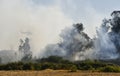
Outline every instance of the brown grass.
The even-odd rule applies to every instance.
[[[120,73],[104,73],[94,72],[90,72],[84,71],[86,72],[82,71],[73,72],[69,72],[66,70],[54,70],[46,69],[48,70],[40,71],[0,71],[0,76],[120,76]]]

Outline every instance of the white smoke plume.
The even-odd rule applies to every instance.
[[[95,38],[91,39],[84,31],[83,25],[81,23],[75,24],[74,25],[70,27],[70,26],[73,22],[72,20],[65,16],[65,15],[62,11],[59,6],[55,5],[52,5],[48,7],[47,6],[39,5],[35,4],[33,0],[27,1],[29,0],[1,0],[0,3],[0,51],[0,57],[2,61],[1,63],[4,63],[17,61],[21,60],[24,55],[25,54],[20,53],[18,48],[20,44],[19,43],[19,39],[25,40],[23,39],[27,37],[30,39],[30,50],[32,53],[32,57],[46,57],[52,55],[57,55],[73,61],[75,60],[94,59],[105,59],[103,60],[110,59],[114,59],[119,58],[120,40],[120,12],[115,10],[112,14],[113,18],[112,19],[104,20],[102,25],[97,30],[97,35]],[[58,36],[60,33],[60,37]],[[24,47],[23,45],[20,46]],[[25,52],[25,50],[23,47],[22,50],[23,48]]]
[[[93,50],[95,50],[94,53],[96,56],[96,58],[101,59],[105,59],[103,60],[108,59],[116,59],[118,57],[117,50],[114,44],[111,40],[109,34],[111,32],[110,29],[110,25],[108,20],[104,19],[103,22],[103,23],[99,29],[97,29],[97,37],[94,41],[94,43],[95,49]]]
[[[44,56],[57,55],[62,56],[67,59],[72,60],[78,60],[78,57],[82,57],[83,55],[83,54],[79,52],[85,52],[87,50],[91,49],[92,45],[91,40],[87,34],[83,32],[83,24],[74,24],[76,25],[72,25],[74,26],[70,28],[65,28],[60,35],[61,39],[62,37],[61,42],[57,43],[59,44],[48,45],[45,49],[44,51],[46,52],[43,54]]]
[[[19,39],[24,39],[26,37],[30,38],[31,49],[33,52],[33,56],[36,56],[40,50],[44,48],[47,44],[52,43],[58,42],[59,40],[59,36],[58,36],[61,30],[62,29],[67,26],[71,24],[72,24],[72,20],[66,17],[59,7],[55,5],[52,5],[48,7],[42,5],[38,5],[34,3],[34,0],[0,0],[0,49],[1,51],[5,50],[9,50],[18,51],[19,41]]]
[[[68,25],[72,24],[72,20],[68,19],[61,11],[60,8],[55,5],[54,6],[46,7],[41,5],[37,5],[33,3],[35,2],[31,0],[30,1],[26,0],[10,0],[12,1],[6,0],[1,0],[0,3],[0,36],[1,34],[0,43],[0,49],[13,49],[17,50],[19,44],[18,40],[21,38],[27,37],[25,36],[27,35],[30,39],[31,37],[31,42],[34,49],[35,50],[39,50],[45,46],[45,45],[49,43],[53,43],[57,41],[58,35],[62,29]],[[49,40],[48,38],[49,36]]]
[[[62,56],[62,54],[64,58],[68,58],[70,60],[80,60],[91,59],[106,60],[113,59],[117,59],[119,58],[120,50],[119,52],[120,46],[120,22],[119,24],[120,18],[120,11],[115,11],[111,14],[115,16],[111,19],[104,19],[102,25],[96,30],[97,34],[97,36],[95,38],[91,39],[90,38],[87,34],[84,33],[83,29],[83,25],[81,24],[74,24],[76,25],[71,28],[68,28],[63,31],[62,32],[60,35],[61,39],[62,38],[61,42],[59,42],[59,43],[55,45],[55,44],[51,46],[52,45],[48,45],[45,50],[46,51],[44,55],[45,56],[55,55],[59,55]]]

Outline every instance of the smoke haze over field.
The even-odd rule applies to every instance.
[[[41,0],[10,0],[1,0],[0,3],[0,32],[1,36],[0,41],[0,49],[13,49],[17,50],[18,45],[19,45],[18,41],[20,38],[24,38],[26,35],[30,37],[33,45],[32,44],[32,49],[35,50],[39,51],[39,50],[43,49],[46,44],[55,43],[59,41],[59,36],[58,36],[61,30],[68,26],[71,27],[72,24],[78,22],[83,22],[83,23],[85,26],[85,32],[89,33],[90,37],[93,37],[95,33],[95,27],[100,25],[102,18],[104,18],[104,15],[97,12],[91,5],[89,1],[85,2],[81,0],[79,0],[80,2],[72,0],[67,0],[63,1],[57,0],[50,0],[52,1],[46,0],[47,1]],[[82,5],[79,5],[79,3],[82,3]],[[93,15],[94,15],[94,17],[90,17]],[[87,27],[87,26],[91,26],[92,27]],[[7,33],[6,31],[7,29]]]
[[[88,0],[85,1],[81,0],[64,0],[66,1],[58,0],[27,0],[1,0],[0,3],[0,57],[4,60],[3,63],[9,62],[12,61],[17,61],[22,59],[22,56],[24,56],[23,52],[27,51],[26,48],[30,47],[28,52],[32,52],[32,55],[30,54],[33,58],[36,57],[46,57],[52,55],[58,55],[70,60],[75,60],[94,59],[114,59],[119,58],[120,40],[119,41],[120,36],[119,32],[120,28],[119,17],[120,12],[113,12],[111,17],[100,12],[101,11],[96,10],[97,7],[95,8],[96,5],[92,1]],[[102,24],[101,25],[102,19],[107,16],[108,16],[109,19],[104,19]],[[26,44],[26,42],[27,37],[28,38],[28,42]],[[110,15],[111,10],[108,10]],[[19,40],[21,40],[21,43],[19,43]],[[28,53],[24,55],[29,55],[29,54]],[[22,47],[22,50],[19,49]],[[23,57],[23,59],[25,58],[27,57]],[[81,22],[83,23],[78,23]],[[98,27],[97,29],[95,28]]]
[[[37,5],[33,3],[35,2],[31,0],[30,1],[26,0],[1,0],[0,3],[0,36],[1,34],[0,41],[0,49],[11,49],[18,50],[19,40],[21,38],[29,37],[31,39],[32,49],[38,51],[43,48],[46,44],[51,43],[55,43],[53,42],[59,41],[58,35],[62,29],[68,25],[72,24],[72,20],[67,18],[61,11],[59,7],[55,6],[46,7],[41,5]],[[49,40],[48,38],[49,36]]]
[[[104,19],[102,24],[101,25],[97,30],[96,28],[97,35],[96,37],[92,39],[92,37],[90,40],[89,34],[88,36],[85,32],[84,34],[84,28],[82,23],[73,25],[73,27],[71,28],[66,28],[60,35],[62,39],[62,41],[55,45],[48,45],[46,48],[44,56],[57,55],[59,55],[69,59],[70,60],[78,60],[93,59],[104,60],[115,59],[119,59],[120,55],[120,49],[119,51],[120,47],[120,11],[113,11],[111,14],[112,18],[110,19]]]

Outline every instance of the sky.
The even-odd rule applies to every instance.
[[[119,10],[120,7],[119,2],[120,4],[120,0],[0,0],[0,50],[7,49],[13,49],[17,50],[19,45],[19,40],[20,38],[25,39],[23,38],[28,37],[32,40],[31,41],[32,50],[40,51],[39,50],[44,48],[47,44],[55,43],[60,41],[59,35],[61,31],[62,30],[67,27],[71,27],[73,24],[78,23],[83,23],[84,27],[85,27],[85,31],[90,37],[94,37],[95,35],[96,30],[95,29],[101,25],[103,19],[106,18],[110,18],[110,16],[111,12],[115,10]]]
[[[86,31],[86,32],[90,34],[91,37],[94,37],[95,32],[95,28],[99,26],[100,26],[100,23],[101,25],[103,19],[105,18],[109,18],[111,13],[113,12],[111,11],[118,10],[119,10],[120,5],[119,4],[120,0],[63,0],[65,1],[61,0],[33,0],[34,3],[38,5],[47,6],[45,7],[56,6],[60,8],[60,9],[65,15],[66,16],[72,20],[73,20],[73,23],[78,23],[82,22],[83,23],[85,27],[91,27],[84,30]]]

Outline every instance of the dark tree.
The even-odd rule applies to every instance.
[[[22,61],[30,60],[32,57],[32,53],[30,49],[29,38],[26,38],[24,42],[21,38],[20,41],[21,44],[19,46],[19,51],[23,53],[24,55],[22,59]]]
[[[120,32],[120,11],[113,11],[111,15],[113,18],[112,17],[111,22],[112,28],[111,28],[113,32],[118,33]]]
[[[78,30],[76,31],[80,32],[84,30],[83,25],[82,23],[78,23],[73,26]]]

